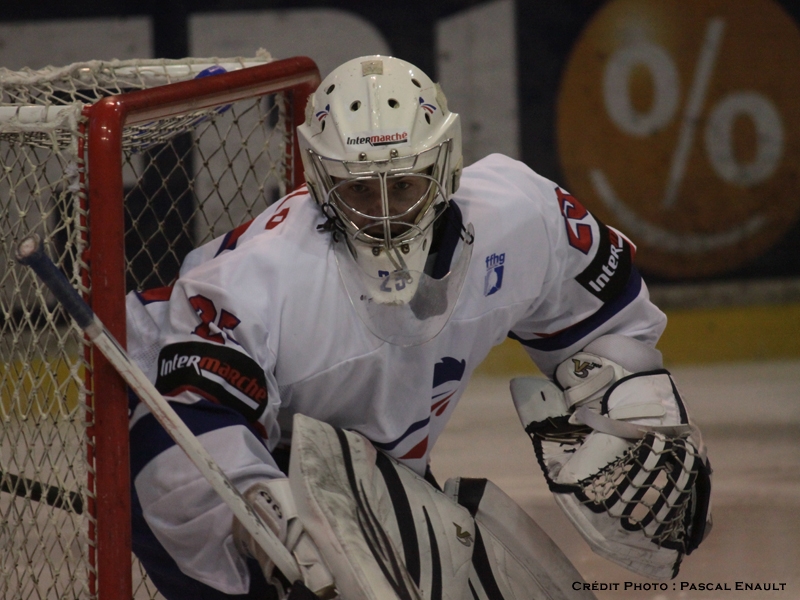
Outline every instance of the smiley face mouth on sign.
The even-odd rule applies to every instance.
[[[786,233],[800,213],[800,163],[796,156],[800,142],[800,33],[795,23],[773,0],[744,0],[735,4],[718,0],[700,0],[688,3],[677,0],[613,0],[598,11],[573,49],[559,92],[557,129],[559,153],[569,189],[601,219],[621,228],[639,247],[637,261],[645,270],[669,277],[693,277],[726,272],[759,256]]]

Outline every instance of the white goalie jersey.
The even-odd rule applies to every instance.
[[[495,154],[463,170],[461,184],[444,216],[452,236],[445,231],[430,260],[434,277],[447,273],[451,258],[459,251],[461,224],[474,226],[474,244],[465,282],[451,317],[438,336],[420,346],[393,346],[372,335],[357,315],[342,284],[325,216],[303,188],[281,199],[254,220],[190,254],[174,287],[128,295],[128,350],[240,490],[261,478],[283,476],[271,453],[291,436],[292,415],[300,413],[340,428],[359,432],[381,450],[424,475],[430,452],[459,401],[472,373],[495,345],[510,337],[520,342],[545,375],[551,376],[559,364],[602,335],[620,333],[654,347],[667,318],[649,301],[647,289],[632,263],[635,247],[620,232],[599,222],[567,191],[514,160]],[[226,594],[246,594],[250,584],[248,569],[232,543],[229,510],[162,430],[143,404],[133,402],[131,414],[132,473],[142,515],[157,542],[165,548],[181,572]]]

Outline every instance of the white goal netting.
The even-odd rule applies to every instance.
[[[205,75],[267,63],[271,60],[265,52],[255,58],[90,62],[34,71],[11,72],[0,68],[0,420],[0,598],[93,598],[99,594],[94,539],[98,516],[94,513],[97,457],[94,449],[98,433],[93,426],[92,352],[84,337],[29,270],[14,264],[15,244],[30,231],[39,233],[48,253],[85,297],[93,299],[90,272],[92,228],[107,226],[92,221],[91,201],[87,194],[93,173],[87,172],[86,107],[106,96],[156,87]],[[124,240],[127,290],[167,286],[175,278],[181,261],[190,249],[250,219],[285,192],[289,184],[285,164],[290,139],[281,93],[236,101],[123,129]],[[134,597],[158,597],[134,561]]]

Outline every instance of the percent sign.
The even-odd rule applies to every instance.
[[[779,113],[771,101],[761,94],[751,91],[737,91],[727,95],[711,108],[706,123],[704,141],[709,162],[717,175],[726,182],[743,187],[751,187],[769,178],[778,166],[783,153],[783,126]],[[635,137],[646,137],[663,128],[673,120],[679,104],[679,81],[677,66],[664,48],[646,41],[640,41],[617,50],[607,62],[603,83],[603,98],[609,117],[620,130]],[[680,125],[677,143],[673,152],[661,206],[664,210],[672,208],[676,203],[704,106],[709,83],[723,38],[725,23],[722,18],[713,18],[708,21]],[[639,218],[620,201],[602,170],[595,168],[589,174],[595,190],[604,202],[617,216],[622,224],[640,232],[642,239],[666,250],[688,252],[710,250],[731,244],[755,232],[764,225],[765,220],[757,215],[733,229],[714,235],[677,234],[658,227]],[[647,68],[653,81],[654,95],[652,106],[644,113],[636,111],[630,100],[628,83],[633,69],[637,64]],[[754,159],[744,164],[737,159],[734,150],[733,135],[734,121],[741,116],[749,117],[755,126],[757,147]]]

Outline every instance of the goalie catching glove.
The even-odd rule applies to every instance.
[[[632,571],[655,578],[675,578],[683,556],[691,553],[710,531],[710,469],[700,432],[690,421],[682,399],[668,371],[662,368],[660,352],[628,337],[609,335],[599,338],[557,368],[555,378],[562,389],[546,379],[522,378],[511,380],[512,397],[525,430],[531,436],[539,464],[559,506],[596,553]]]

